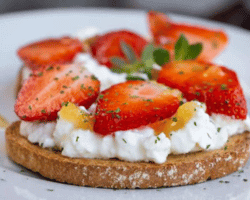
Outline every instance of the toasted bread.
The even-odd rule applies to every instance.
[[[151,188],[192,184],[203,182],[209,179],[214,179],[222,177],[242,168],[247,161],[250,153],[250,132],[246,132],[238,135],[232,136],[227,144],[227,148],[217,150],[176,155],[169,155],[167,161],[162,164],[139,162],[127,162],[114,159],[105,160],[99,159],[71,158],[63,156],[60,152],[44,149],[37,145],[31,143],[24,137],[20,135],[20,122],[18,121],[9,126],[6,131],[6,144],[8,154],[12,160],[21,165],[48,178],[61,182],[83,186],[111,188]]]

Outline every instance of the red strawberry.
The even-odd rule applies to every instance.
[[[171,54],[174,55],[174,47],[176,42],[182,33],[183,33],[191,45],[200,42],[203,44],[203,48],[202,52],[197,59],[207,61],[211,61],[224,50],[228,43],[228,39],[226,34],[220,30],[210,29],[203,27],[194,26],[186,24],[181,24],[172,22],[165,14],[157,12],[151,11],[148,14],[148,19],[149,27],[155,43],[163,45],[166,49],[170,50]]]
[[[100,64],[105,65],[111,69],[112,65],[110,59],[113,57],[120,57],[125,58],[125,57],[121,49],[121,42],[125,42],[127,44],[131,46],[138,58],[141,54],[144,48],[147,44],[148,42],[142,37],[130,31],[126,30],[119,30],[121,31],[116,31],[110,32],[99,37],[97,39],[91,46],[92,54],[98,61]]]
[[[100,84],[98,80],[89,72],[84,68],[75,64],[71,64],[69,65],[57,65],[54,67],[49,67],[45,70],[36,74],[31,77],[25,82],[18,95],[15,105],[15,111],[19,118],[26,121],[33,121],[40,120],[46,121],[55,120],[57,117],[57,113],[61,108],[62,104],[66,102],[72,102],[76,104],[84,106],[87,108],[96,100],[100,88]]]
[[[158,78],[157,82],[163,83],[168,86],[173,88],[177,88],[181,90],[181,91],[185,91],[187,82],[189,82],[194,76],[198,76],[203,73],[208,64],[206,64],[203,62],[198,62],[191,60],[187,60],[185,61],[177,61],[171,62],[165,65],[164,66],[160,72]]]
[[[149,124],[172,116],[176,111],[178,109],[181,97],[181,93],[177,90],[173,90],[155,82],[137,81],[130,81],[115,85],[108,89],[102,92],[100,96],[97,104],[96,113],[96,121],[94,125],[94,131],[102,135],[106,135],[119,130],[126,130],[140,127],[140,126]]]
[[[179,89],[183,92],[184,96],[187,100],[192,100],[196,99],[202,102],[205,102],[207,106],[207,110],[208,114],[216,113],[221,114],[227,115],[237,119],[245,119],[247,114],[247,110],[246,101],[241,87],[238,80],[237,76],[235,72],[225,67],[214,65],[210,63],[201,62],[197,61],[175,61],[164,66],[160,73],[158,78],[158,82],[163,83],[168,86]]]
[[[41,70],[47,66],[48,65],[61,64],[65,63],[70,62],[74,59],[75,55],[81,51],[82,50],[82,46],[81,42],[77,39],[75,39],[68,37],[61,37],[63,38],[54,39],[56,38],[47,39],[33,43],[30,44],[23,47],[18,50],[18,56],[22,59],[25,64],[33,70]]]

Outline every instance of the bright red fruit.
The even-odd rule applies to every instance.
[[[46,121],[55,120],[57,117],[57,112],[60,110],[63,103],[70,102],[83,106],[87,108],[95,101],[98,95],[100,87],[100,83],[92,74],[82,67],[75,64],[69,64],[67,65],[57,65],[54,67],[49,67],[43,71],[35,74],[26,81],[20,91],[17,98],[15,105],[15,111],[19,118],[26,121],[37,121],[35,120]]]
[[[172,22],[164,13],[155,12],[151,11],[147,14],[150,31],[153,37],[154,42],[161,45],[165,48],[170,51],[171,55],[174,56],[174,47],[176,42],[179,38],[181,34],[184,34],[190,44],[201,43],[203,44],[203,49],[201,53],[198,57],[199,60],[211,61],[224,50],[228,43],[228,37],[223,31],[214,29],[209,29],[205,27],[199,26],[195,26],[187,24],[181,24]]]
[[[211,115],[212,113],[223,114],[231,117],[237,119],[245,119],[247,114],[247,107],[245,98],[241,87],[235,72],[225,67],[215,65],[208,63],[197,61],[175,61],[165,65],[162,69],[160,73],[157,81],[171,87],[176,88],[182,91],[185,97],[188,101],[196,99],[202,102],[205,102],[207,106],[207,112]]]
[[[181,97],[181,93],[177,90],[173,90],[163,85],[159,84],[155,82],[137,81],[130,81],[115,85],[108,89],[102,92],[100,96],[97,104],[96,113],[96,121],[94,125],[94,131],[102,135],[106,135],[119,130],[127,130],[140,127],[140,126],[149,124],[172,116],[176,111],[178,109]]]
[[[72,61],[76,55],[78,53],[82,51],[82,46],[81,42],[77,39],[75,39],[68,37],[63,37],[57,39],[55,38],[47,39],[33,43],[30,44],[20,48],[17,53],[18,53],[18,55],[29,68],[33,70],[41,70],[45,68],[49,65],[59,64],[63,64]]]
[[[125,58],[125,57],[121,49],[121,47],[120,43],[123,42],[131,46],[135,53],[138,58],[140,57],[142,52],[144,48],[147,44],[148,42],[142,37],[130,31],[126,30],[119,30],[121,31],[116,31],[110,32],[99,37],[96,40],[91,46],[92,54],[98,61],[100,64],[105,65],[111,69],[112,65],[110,59],[113,57],[118,57]]]

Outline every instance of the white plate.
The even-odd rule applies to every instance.
[[[95,9],[55,9],[53,10],[47,10],[4,15],[0,16],[0,105],[0,113],[4,115],[9,121],[13,121],[17,119],[13,111],[15,77],[21,64],[16,55],[16,51],[20,46],[30,42],[51,36],[59,36],[73,34],[84,27],[95,26],[104,31],[125,28],[133,30],[143,35],[147,35],[147,29],[145,12],[129,10]],[[136,190],[116,190],[81,187],[58,183],[48,180],[12,162],[6,155],[5,145],[4,132],[0,130],[0,173],[0,199],[27,199],[31,200],[52,199],[109,199],[107,200],[116,199],[164,199],[169,198],[173,200],[182,199],[189,200],[218,199],[250,199],[250,180],[246,182],[242,180],[250,178],[250,162],[244,169],[244,173],[237,172],[224,178],[190,186],[175,187],[158,189]],[[245,81],[246,85],[250,85],[250,80],[249,78],[250,70],[249,66],[250,60],[249,52],[250,48],[250,36],[249,31],[222,24],[184,16],[170,15],[175,21],[183,21],[213,27],[225,29],[229,36],[230,40],[230,45],[216,61],[218,63],[223,64],[237,71],[239,77]],[[220,183],[219,180],[228,181],[230,183]]]

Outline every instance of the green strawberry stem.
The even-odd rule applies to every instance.
[[[127,80],[144,80],[143,78],[137,75],[132,74],[139,73],[146,74],[149,80],[153,79],[152,73],[154,65],[163,66],[170,61],[170,54],[167,50],[162,48],[156,47],[152,44],[148,44],[143,51],[140,59],[137,59],[136,55],[132,47],[123,41],[122,40],[120,44],[122,52],[125,56],[126,60],[122,58],[118,57],[112,57],[111,62],[113,66],[111,70],[116,73],[127,73]],[[202,51],[202,44],[200,43],[189,45],[188,41],[183,34],[181,34],[175,45],[175,61],[184,60],[192,60],[197,58]]]

